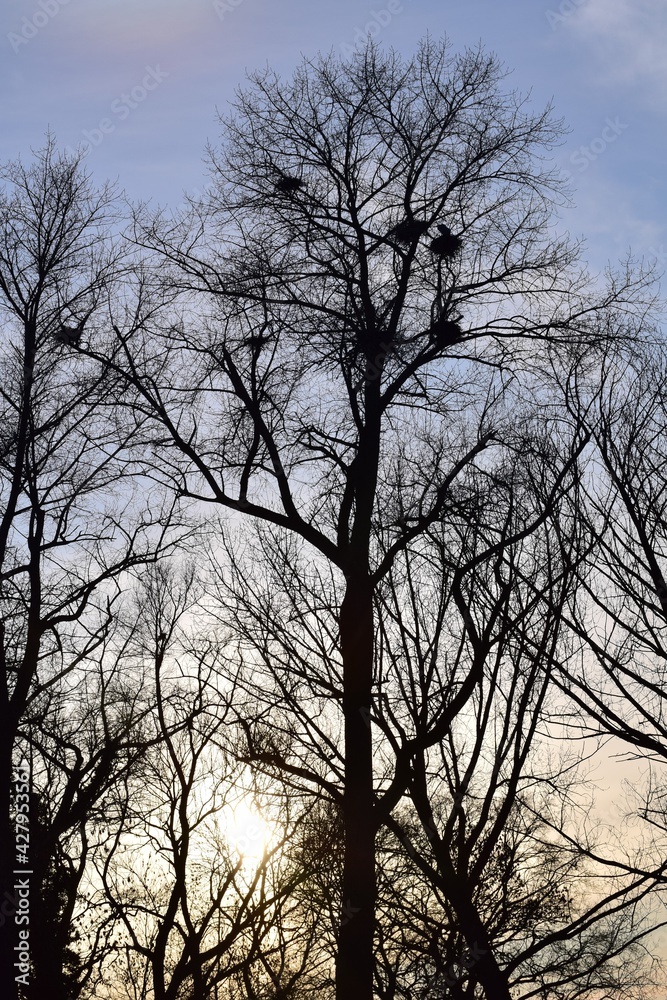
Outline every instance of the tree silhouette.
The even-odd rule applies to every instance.
[[[390,789],[380,802],[374,765],[376,620],[375,596],[395,564],[436,526],[464,514],[475,523],[475,476],[503,467],[530,433],[532,417],[520,401],[534,390],[539,371],[534,342],[548,343],[552,356],[596,335],[587,319],[615,300],[631,303],[644,278],[629,276],[594,298],[576,267],[577,250],[548,227],[558,182],[538,159],[561,135],[550,111],[531,115],[520,95],[502,90],[503,73],[497,61],[479,51],[453,57],[447,45],[428,41],[407,63],[370,45],[347,64],[330,57],[305,63],[288,83],[266,71],[238,96],[235,115],[224,122],[223,150],[210,152],[214,191],[187,219],[138,218],[134,239],[156,253],[155,266],[170,294],[180,289],[187,334],[166,334],[156,313],[115,324],[115,339],[99,355],[127,382],[126,403],[153,420],[161,464],[153,471],[181,496],[218,505],[307,545],[315,565],[329,566],[331,607],[338,634],[329,654],[332,681],[316,689],[343,730],[342,747],[326,731],[318,735],[340,759],[340,795],[335,777],[300,768],[281,752],[267,751],[249,738],[249,751],[339,798],[343,816],[344,852],[336,986],[339,1000],[370,1000],[374,966],[376,834],[406,790],[419,747],[406,740],[395,755]],[[538,528],[564,490],[584,441],[580,438],[551,477],[544,506],[501,540],[506,547]],[[507,978],[490,949],[474,970],[487,997],[510,997]],[[473,656],[448,711],[450,720],[463,711],[484,678],[483,659]],[[404,220],[458,229],[458,237],[445,231],[431,244],[405,239]],[[276,176],[303,180],[286,198],[276,196]],[[463,591],[454,599],[472,636]],[[257,335],[274,338],[259,351],[251,345]]]
[[[62,717],[75,678],[80,682],[79,694],[85,701],[86,673],[94,674],[114,628],[120,577],[155,558],[172,517],[169,500],[143,510],[129,495],[122,475],[132,475],[126,452],[127,435],[112,414],[118,388],[110,372],[79,353],[79,338],[70,333],[66,350],[54,349],[54,338],[62,341],[63,315],[91,316],[120,274],[120,254],[109,230],[118,213],[111,189],[95,190],[77,158],[59,154],[51,137],[29,167],[14,161],[0,170],[0,302],[4,332],[0,361],[0,409],[4,439],[0,455],[0,794],[0,889],[11,895],[15,854],[12,790],[15,763],[28,762],[40,804],[34,813],[35,892],[44,891],[35,911],[34,974],[40,977],[36,991],[58,997],[71,995],[72,978],[65,969],[54,979],[58,958],[67,965],[72,911],[85,854],[83,845],[78,859],[67,853],[117,769],[122,770],[131,738],[106,704],[98,704],[98,742],[86,756]],[[16,997],[14,921],[4,921],[0,930],[0,972],[7,997]],[[111,675],[118,661],[109,659]]]

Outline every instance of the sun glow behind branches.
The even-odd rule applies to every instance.
[[[271,848],[276,836],[276,832],[272,825],[260,814],[258,810],[245,799],[241,799],[235,806],[230,806],[225,810],[223,822],[226,836],[230,849],[238,854],[246,865],[257,865]]]

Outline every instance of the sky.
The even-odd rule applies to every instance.
[[[667,121],[667,5],[664,0],[360,0],[100,0],[4,0],[0,9],[0,161],[30,157],[30,150],[42,146],[49,128],[63,147],[89,149],[86,162],[96,181],[116,180],[131,199],[176,208],[185,193],[196,193],[205,187],[204,146],[219,139],[218,113],[224,114],[247,73],[268,65],[288,77],[303,57],[333,51],[344,56],[370,32],[380,44],[410,55],[422,37],[447,35],[456,50],[483,45],[513,71],[506,84],[531,94],[536,111],[550,101],[571,130],[556,155],[557,164],[571,175],[576,190],[574,206],[563,213],[563,224],[573,236],[586,238],[585,258],[596,272],[630,253],[667,267]]]

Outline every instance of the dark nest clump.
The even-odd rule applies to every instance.
[[[460,252],[462,244],[461,238],[457,235],[444,233],[434,239],[430,244],[430,248],[433,253],[443,258],[452,258]]]
[[[429,223],[415,220],[405,219],[393,227],[390,231],[388,235],[400,243],[411,244],[420,238],[429,229]]]
[[[72,327],[62,324],[53,333],[54,340],[61,345],[72,347],[78,346],[81,338],[82,330],[82,326]]]
[[[284,175],[275,183],[275,190],[282,193],[291,193],[303,187],[303,181],[299,178],[294,176]]]
[[[255,333],[244,339],[242,342],[244,346],[249,346],[257,349],[261,348],[274,341],[274,336],[271,334],[267,334]]]
[[[445,347],[450,346],[458,342],[462,339],[462,331],[457,321],[441,318],[434,321],[429,328],[429,332],[431,339],[435,342],[438,347]]]

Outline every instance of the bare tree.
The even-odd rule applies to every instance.
[[[118,785],[124,786],[129,774],[135,773],[155,734],[150,722],[155,702],[142,670],[122,646],[117,648],[118,628],[110,629],[95,659],[90,653],[83,667],[69,673],[60,671],[47,687],[42,676],[20,727],[21,752],[30,763],[33,804],[30,817],[31,927],[31,983],[27,995],[79,996],[88,986],[108,946],[108,936],[98,933],[94,958],[83,944],[81,914],[82,892],[92,858],[105,847],[100,832],[112,818],[105,813]]]
[[[560,543],[544,528],[506,546],[499,539],[520,535],[515,519],[530,521],[543,505],[541,494],[549,479],[528,486],[535,459],[528,448],[502,476],[494,469],[493,490],[479,490],[476,525],[448,521],[437,533],[437,546],[424,547],[387,579],[381,648],[383,666],[377,700],[378,723],[399,759],[410,745],[409,809],[389,816],[386,823],[435,894],[443,916],[437,938],[427,938],[432,996],[448,986],[453,995],[478,996],[489,955],[512,996],[597,997],[597,991],[617,979],[628,996],[643,996],[657,971],[648,957],[644,941],[665,923],[649,900],[662,875],[649,863],[641,870],[638,844],[605,849],[598,821],[590,819],[596,807],[579,752],[565,751],[559,719],[563,704],[551,679],[554,651],[563,659],[568,650],[567,611],[577,579],[562,557]],[[482,678],[463,710],[451,716],[470,658],[483,662]],[[399,986],[409,990],[409,976]],[[548,463],[539,466],[543,478]]]
[[[520,95],[502,90],[503,71],[496,60],[479,51],[452,56],[447,45],[426,42],[408,63],[371,47],[347,64],[328,57],[305,63],[288,83],[268,72],[254,77],[225,126],[223,152],[211,152],[213,195],[182,219],[141,219],[134,238],[158,253],[155,276],[182,293],[181,307],[168,325],[154,313],[115,323],[116,340],[99,353],[107,365],[127,380],[127,399],[140,417],[152,419],[160,473],[178,495],[263,522],[276,536],[293,535],[332,568],[336,638],[330,657],[336,682],[320,693],[341,716],[344,748],[339,745],[345,846],[337,955],[337,989],[340,1000],[369,1000],[372,991],[375,914],[375,839],[379,824],[373,758],[373,686],[376,591],[402,553],[437,523],[466,507],[473,518],[474,501],[460,485],[469,470],[504,462],[516,416],[512,408],[541,364],[536,344],[568,344],[595,336],[586,320],[610,302],[632,302],[645,277],[629,275],[594,301],[576,264],[577,252],[548,225],[559,182],[540,160],[562,133],[549,111],[532,115]],[[462,711],[483,679],[483,662],[473,658],[452,711]],[[486,996],[509,996],[504,978],[490,959],[479,970]],[[397,799],[408,785],[410,750],[401,755],[392,795]],[[566,485],[567,463],[551,483],[555,497]],[[530,530],[547,516],[537,513]]]
[[[643,996],[655,973],[643,942],[662,925],[648,898],[660,877],[657,870],[636,871],[636,850],[596,848],[587,807],[578,806],[577,775],[583,786],[583,765],[573,753],[561,760],[559,706],[551,677],[554,651],[563,656],[567,647],[567,610],[576,578],[541,515],[576,443],[548,438],[536,422],[503,467],[489,466],[467,476],[451,515],[419,537],[395,563],[375,593],[377,627],[373,696],[375,811],[393,836],[379,832],[379,896],[375,935],[376,991],[380,997],[440,996],[445,988],[460,996],[477,996],[484,976],[510,992],[538,996],[546,989],[561,997],[594,997],[603,984],[618,981],[629,996]],[[342,808],[343,752],[339,735],[340,663],[337,656],[335,579],[297,543],[262,530],[254,542],[247,534],[218,553],[215,576],[221,617],[234,622],[234,681],[253,700],[255,723],[245,711],[249,764],[287,779],[300,794],[317,787]],[[456,706],[476,660],[478,678],[462,709]],[[333,872],[321,895],[337,902],[341,893]],[[600,888],[582,893],[586,878]]]
[[[235,983],[243,983],[250,996],[264,996],[267,986],[290,995],[314,963],[315,920],[298,891],[313,867],[295,848],[313,805],[282,793],[274,782],[268,790],[233,752],[238,738],[230,708],[233,686],[225,692],[217,672],[218,654],[207,638],[194,569],[190,566],[182,577],[165,565],[159,565],[143,578],[140,606],[143,629],[135,650],[139,662],[154,661],[154,739],[146,739],[142,766],[128,773],[127,785],[103,817],[108,833],[108,849],[94,855],[90,906],[98,915],[87,924],[112,925],[115,954],[99,953],[100,977],[107,990],[119,992],[122,983],[144,984],[137,996],[176,1000],[186,994],[199,1000],[233,992]],[[248,814],[249,803],[255,804],[257,815]],[[309,926],[311,942],[303,946]]]
[[[65,840],[81,832],[88,814],[131,745],[131,712],[122,718],[104,698],[110,694],[116,661],[110,660],[111,675],[96,688],[104,744],[91,749],[80,745],[70,726],[59,727],[57,715],[66,712],[62,698],[81,685],[74,699],[79,704],[88,673],[99,676],[100,657],[113,631],[119,577],[133,567],[154,559],[170,523],[172,502],[155,497],[143,511],[120,473],[136,471],[127,454],[128,435],[135,427],[124,423],[115,403],[118,388],[110,371],[78,352],[96,339],[94,314],[121,271],[121,259],[111,234],[117,215],[111,190],[95,191],[76,158],[59,155],[51,137],[29,167],[17,162],[2,167],[3,192],[0,196],[0,307],[4,324],[0,368],[2,514],[0,518],[0,718],[0,886],[5,900],[13,900],[16,860],[12,791],[14,764],[23,760],[32,770],[34,801],[32,903],[36,925],[46,913],[48,880],[71,865],[66,886],[56,892],[50,918],[69,920],[85,851],[76,859],[61,856]],[[63,927],[56,950],[48,936],[33,934],[30,944],[33,960],[28,978],[40,995],[70,996],[62,976],[54,980],[54,963],[62,959],[69,932]],[[9,996],[17,996],[15,922],[10,918],[0,928],[0,970]]]
[[[667,499],[664,470],[665,463],[664,430],[667,423],[667,370],[664,344],[658,335],[650,313],[631,324],[632,343],[623,351],[616,346],[583,353],[578,364],[558,371],[571,420],[587,430],[591,444],[581,458],[581,469],[569,509],[553,524],[562,538],[577,531],[577,543],[570,558],[581,582],[568,619],[583,652],[579,662],[559,663],[556,675],[574,705],[583,710],[578,723],[589,733],[612,733],[642,753],[664,757],[667,750],[667,731],[664,724],[666,667],[664,631],[667,620]],[[614,326],[629,325],[627,316],[611,315],[606,322]]]

